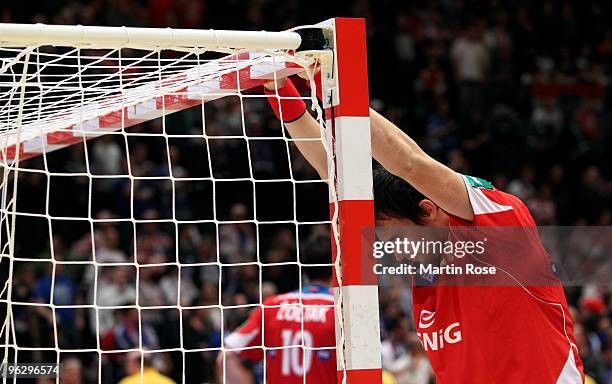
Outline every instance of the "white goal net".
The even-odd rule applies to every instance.
[[[42,32],[0,27],[0,319],[0,356],[3,363],[62,363],[62,373],[48,382],[115,383],[130,373],[130,352],[145,353],[137,362],[139,372],[149,366],[180,383],[216,382],[226,375],[215,371],[215,358],[223,346],[223,340],[271,295],[299,290],[307,283],[302,277],[301,245],[316,235],[331,233],[336,242],[335,220],[330,220],[329,202],[336,203],[335,189],[318,176],[296,149],[296,144],[270,110],[261,84],[300,73],[313,78],[313,59],[293,54],[300,37],[293,33],[239,33],[200,31],[198,35],[123,29]],[[295,83],[320,127],[321,135],[331,136],[315,97],[314,83],[296,77]],[[265,363],[249,368],[255,378],[265,382]],[[302,339],[288,346],[309,349]],[[324,139],[331,165],[334,155]],[[336,345],[327,345],[316,351],[334,350]],[[203,42],[187,44],[196,37]],[[320,136],[299,140],[322,140]],[[3,382],[21,381],[4,377]]]

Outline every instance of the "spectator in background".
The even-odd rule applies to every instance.
[[[170,267],[169,272],[164,274],[159,281],[159,286],[163,294],[164,301],[169,305],[187,306],[196,298],[197,292],[197,288],[187,273],[185,273],[184,268]],[[180,272],[180,286],[179,283],[179,270]]]
[[[171,175],[176,178],[184,178],[189,177],[188,172],[181,164],[181,155],[180,150],[177,146],[171,145],[169,147],[169,156],[171,168]]]
[[[202,235],[197,226],[192,224],[190,225],[179,226],[178,243],[178,249],[179,263],[188,264],[192,264],[197,262],[196,248],[202,241]],[[192,276],[196,273],[194,267],[186,267]]]
[[[244,204],[235,204],[230,208],[229,221],[239,222],[235,224],[228,224],[220,226],[219,231],[220,251],[224,263],[235,263],[250,260],[254,257],[256,248],[254,227],[249,223],[243,222],[249,220],[248,209]]]
[[[82,364],[80,360],[76,357],[69,357],[63,360],[63,365],[60,377],[60,382],[63,384],[82,384]]]
[[[562,135],[564,126],[564,116],[556,98],[552,97],[546,97],[535,102],[531,117],[531,123],[528,129],[527,136],[527,145],[532,158],[552,158],[558,150]]]
[[[606,366],[604,375],[605,375],[604,383],[612,383],[612,343],[608,344],[605,348],[603,354]]]
[[[535,192],[534,182],[535,178],[535,171],[531,166],[525,165],[521,171],[520,177],[511,181],[508,185],[507,192],[519,198],[523,201],[527,201],[529,199],[534,196]]]
[[[101,334],[101,338],[100,345],[102,350],[127,350],[140,347],[152,350],[158,349],[159,346],[158,337],[153,328],[145,322],[141,321],[139,312],[136,307],[125,307],[114,310],[116,325],[103,334]],[[124,357],[119,353],[114,355],[115,360]]]
[[[484,39],[486,45],[491,53],[492,61],[492,73],[494,78],[497,82],[496,86],[500,86],[505,81],[509,81],[512,76],[512,65],[513,41],[509,27],[509,17],[507,12],[500,11],[495,13],[495,20],[494,24],[486,33]]]
[[[454,149],[447,154],[448,158],[447,165],[458,172],[465,174],[471,174],[471,168],[470,164],[464,156],[463,152],[458,149]]]
[[[161,223],[160,213],[155,209],[148,209],[142,213],[142,218],[145,222],[140,225],[136,228],[137,232],[137,261],[142,264],[157,264],[167,262],[170,256],[174,257],[174,238],[169,235],[167,229],[163,227],[163,223]]]
[[[99,279],[97,287],[97,305],[101,308],[97,311],[93,310],[91,312],[92,320],[91,318],[92,332],[95,334],[97,326],[101,335],[113,327],[114,322],[112,309],[105,309],[105,308],[128,304],[132,305],[136,304],[136,291],[133,280],[130,274],[132,267],[122,265],[114,267],[103,267],[101,272],[98,276]]]
[[[610,182],[607,182],[602,178],[600,170],[596,165],[591,165],[582,171],[579,193],[579,201],[588,202],[581,209],[582,217],[586,218],[588,222],[593,222],[597,216],[601,213],[602,209],[610,197],[610,190],[611,192]]]
[[[537,103],[533,110],[531,118],[532,123],[536,129],[541,130],[552,131],[555,135],[559,134],[563,126],[563,115],[561,110],[558,105],[557,100],[551,97],[548,97]]]
[[[126,253],[120,248],[120,235],[117,223],[108,222],[104,222],[104,220],[112,221],[113,219],[117,219],[117,216],[108,210],[102,210],[96,215],[96,219],[101,221],[101,222],[94,232],[94,244],[96,261],[104,263],[119,263],[127,261]],[[90,235],[89,233],[84,236],[83,240],[86,246],[91,248]]]
[[[531,198],[526,201],[526,204],[530,211],[535,221],[540,225],[552,225],[556,224],[557,215],[555,203],[552,198],[552,189],[549,184],[545,184],[540,187],[539,193],[536,196]]]
[[[602,124],[602,106],[600,101],[593,99],[583,99],[579,107],[574,114],[574,121],[581,139],[587,141],[596,141],[601,137],[602,131],[601,122]]]
[[[122,173],[122,164],[124,160],[124,155],[120,146],[115,141],[115,135],[105,135],[100,138],[101,139],[96,141],[93,150],[93,169],[96,174],[105,175],[118,175]]]
[[[124,361],[124,369],[127,375],[126,377],[119,381],[119,384],[175,384],[175,381],[164,375],[154,368],[151,360],[147,353],[143,354],[139,352],[129,352]]]
[[[583,362],[585,375],[587,375],[597,383],[609,383],[605,381],[605,365],[601,357],[593,352],[589,344],[584,327],[580,324],[574,324],[574,332],[578,349]]]
[[[437,104],[436,112],[430,116],[426,127],[428,148],[434,157],[438,158],[442,158],[450,151],[458,147],[458,141],[455,135],[456,125],[455,123],[449,115],[450,109],[447,101],[441,98]]]
[[[469,24],[461,34],[454,42],[451,48],[450,53],[452,59],[456,83],[458,87],[459,101],[459,107],[465,118],[470,116],[472,111],[476,110],[480,111],[484,109],[484,88],[485,84],[488,79],[489,59],[489,55],[485,44],[483,40],[483,21],[477,21]],[[463,121],[469,123],[464,117]]]
[[[263,265],[263,279],[274,284],[279,291],[284,293],[298,288],[299,278],[298,280],[299,272],[297,264],[286,264],[290,261],[287,250],[279,247],[270,249],[265,256],[265,260],[266,264],[275,264],[273,265]]]
[[[131,174],[135,176],[151,176],[156,166],[151,160],[149,153],[148,147],[143,143],[138,143],[133,146],[133,151],[130,152],[130,156]]]
[[[62,254],[58,252],[55,255],[55,264],[48,263],[46,274],[42,278],[37,281],[33,294],[35,301],[45,305],[36,307],[41,320],[40,325],[40,336],[44,338],[50,338],[54,337],[54,333],[55,324],[61,324],[61,327],[56,327],[59,333],[57,341],[52,340],[48,340],[49,345],[54,345],[56,341],[64,348],[73,348],[78,346],[81,335],[81,331],[84,325],[81,316],[82,309],[73,307],[78,304],[79,299],[78,295],[79,293],[78,286],[72,277],[65,272],[64,266],[61,262],[63,258]]]
[[[447,90],[446,75],[435,59],[430,59],[429,65],[425,67],[421,70],[415,83],[415,88],[423,100],[429,104],[431,104],[434,99],[438,98],[440,104],[442,102],[448,104],[443,98],[441,101],[440,97],[445,95]]]
[[[397,17],[397,21],[398,31],[395,37],[395,48],[397,52],[398,58],[405,65],[412,66],[416,58],[416,34],[418,26],[415,19],[408,12],[402,12]]]
[[[208,265],[203,265],[199,267],[199,272],[195,279],[201,283],[212,283],[217,284],[219,279],[219,268],[215,265],[209,265],[217,262],[217,250],[215,241],[211,235],[205,235],[202,239],[197,248],[198,263],[211,263]]]
[[[13,283],[14,287],[12,293],[13,300],[17,302],[27,303],[33,299],[36,300],[33,292],[37,284],[36,275],[34,269],[22,263],[20,266],[16,268],[13,277]],[[18,340],[23,340],[24,345],[32,345],[31,334],[31,307],[21,306],[13,306],[13,317],[14,325],[17,335]]]
[[[159,273],[156,267],[150,267],[144,266],[139,268],[138,277],[139,278],[138,285],[138,304],[144,308],[151,307],[159,307],[170,304],[166,299],[164,292],[159,283]],[[161,311],[157,310],[140,311],[142,319],[150,324],[159,325],[163,324],[163,317]],[[176,300],[173,304],[176,305]]]
[[[244,302],[240,304],[236,303],[235,305],[242,305],[259,301],[259,270],[257,266],[252,264],[240,266],[232,268],[224,268],[231,270],[227,273],[231,276],[228,283],[224,285],[224,289],[223,303],[231,305],[231,299],[232,295],[236,295],[233,300]]]
[[[606,33],[604,38],[598,46],[597,51],[598,56],[607,64],[612,64],[612,29],[608,29]]]
[[[393,374],[397,384],[428,384],[433,377],[433,372],[431,367],[419,341],[414,334],[410,332],[408,318],[399,318],[391,319],[387,326],[389,330],[389,335],[382,343],[381,347],[382,361],[383,369]]]
[[[212,351],[202,351],[205,349],[221,347],[221,331],[219,325],[212,321],[212,312],[217,311],[216,309],[204,308],[205,302],[199,301],[194,303],[195,309],[184,311],[184,334],[183,338],[185,348],[189,350],[199,350],[185,355],[185,379],[187,383],[196,383],[214,380],[214,365],[216,354]]]
[[[218,284],[216,284],[211,282],[207,282],[202,284],[200,291],[200,297],[202,301],[208,305],[219,305],[219,295]]]
[[[111,228],[104,226],[93,231],[93,242],[90,230],[88,231],[72,244],[69,254],[73,260],[84,261],[95,260],[101,263],[121,263],[127,261],[124,250],[119,249],[118,238],[118,232],[110,224]],[[113,214],[107,211],[103,211],[95,218],[99,220],[112,219],[115,218]],[[93,277],[93,269],[86,279],[90,282]],[[95,250],[95,257],[92,248],[93,246]]]

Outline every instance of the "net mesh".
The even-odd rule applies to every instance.
[[[270,295],[300,289],[307,283],[302,277],[301,245],[314,235],[330,232],[329,200],[335,201],[335,191],[317,176],[296,149],[296,145],[270,111],[260,85],[307,69],[313,64],[284,51],[244,52],[211,52],[197,47],[190,51],[117,49],[107,50],[67,47],[36,46],[19,49],[0,48],[0,146],[2,150],[0,223],[2,324],[0,344],[3,362],[63,362],[66,376],[72,367],[81,367],[82,382],[117,382],[125,373],[125,352],[144,351],[155,367],[179,382],[214,382],[214,361],[224,338]],[[321,135],[331,137],[312,89],[304,82],[302,94],[319,122]],[[334,349],[334,345],[314,348],[295,338],[287,346],[301,351]],[[316,136],[299,140],[322,140]]]

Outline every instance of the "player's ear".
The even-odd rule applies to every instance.
[[[422,224],[427,226],[432,225],[436,222],[436,218],[438,213],[439,207],[429,199],[424,199],[419,202],[420,213],[419,216]]]

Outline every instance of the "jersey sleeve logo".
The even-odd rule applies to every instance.
[[[490,190],[494,190],[492,183],[488,181],[478,177],[471,176],[465,175],[466,180],[467,180],[471,187],[476,188],[481,188]]]
[[[434,312],[423,309],[420,314],[419,321],[419,328],[423,329],[428,328],[433,324],[435,319],[434,320],[435,310]]]

